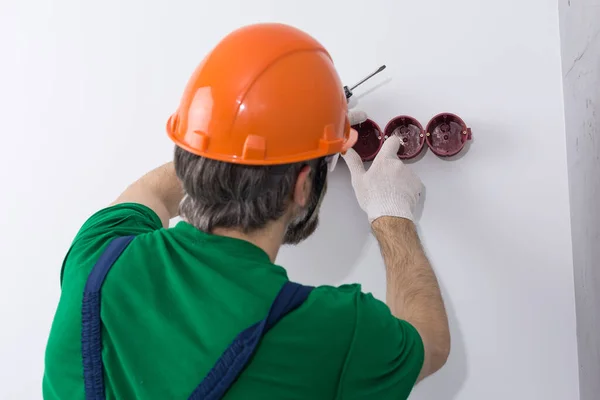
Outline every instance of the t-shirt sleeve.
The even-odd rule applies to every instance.
[[[105,208],[95,213],[83,224],[73,242],[92,240],[103,238],[108,239],[108,238],[131,235],[137,235],[157,230],[162,228],[162,224],[159,218],[155,212],[146,206],[136,203],[122,203]]]
[[[355,330],[343,370],[340,384],[341,394],[340,398],[347,399],[376,399],[381,400],[392,399],[396,400],[407,399],[417,379],[424,362],[424,347],[421,337],[415,328],[408,322],[395,318],[386,305],[369,294],[359,293],[357,303],[357,312]]]
[[[136,203],[121,203],[101,210],[92,215],[82,226],[73,241],[61,268],[61,283],[65,272],[72,265],[76,267],[81,264],[80,260],[96,259],[112,238],[132,235],[136,236],[154,231],[163,228],[160,219],[154,211],[143,205]],[[74,258],[74,263],[67,262]]]

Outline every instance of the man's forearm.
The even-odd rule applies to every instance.
[[[393,315],[409,322],[419,331],[425,344],[426,350],[426,362],[430,365],[424,365],[422,376],[431,374],[443,366],[448,356],[450,345],[450,338],[447,317],[438,282],[422,247],[413,222],[407,219],[391,217],[381,217],[373,222],[372,227],[375,235],[380,245],[386,267],[387,283],[387,290],[386,301]]]
[[[173,162],[169,162],[147,173],[128,187],[118,198],[113,204],[131,202],[143,204],[155,211],[163,223],[163,226],[168,227],[169,220],[178,215],[178,208],[183,196],[183,189],[180,181],[176,175]]]

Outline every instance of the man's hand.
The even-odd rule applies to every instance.
[[[387,139],[368,171],[365,171],[361,158],[352,148],[343,156],[351,172],[352,182],[359,205],[367,213],[370,223],[380,217],[385,216],[399,217],[414,220],[414,213],[423,185],[417,175],[396,156],[401,143],[400,138],[394,135]]]
[[[352,110],[348,112],[348,116],[350,123],[351,126],[353,126],[361,123],[367,120],[368,116],[367,116],[366,112],[357,110]]]

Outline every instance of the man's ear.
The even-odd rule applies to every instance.
[[[310,176],[311,167],[307,165],[303,167],[299,173],[293,192],[293,202],[302,208],[306,207],[308,203],[310,196],[312,188],[312,184]]]

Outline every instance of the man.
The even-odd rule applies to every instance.
[[[327,52],[313,38],[291,27],[277,24],[259,24],[240,29],[227,36],[203,61],[190,79],[177,112],[170,118],[166,129],[176,145],[174,160],[137,180],[109,207],[94,214],[79,231],[64,262],[61,276],[62,294],[48,342],[43,390],[46,399],[213,399],[406,399],[415,383],[442,367],[449,353],[448,323],[436,278],[421,247],[412,219],[422,183],[396,156],[400,143],[396,136],[387,140],[367,173],[352,147],[358,136],[350,126],[367,118],[362,112],[348,112],[342,86]],[[387,305],[360,291],[360,285],[312,288],[288,281],[285,269],[274,264],[280,245],[300,243],[317,229],[319,205],[326,190],[326,178],[340,153],[344,154],[360,206],[366,212],[382,251],[387,271]],[[184,221],[169,229],[169,220],[179,214]]]

